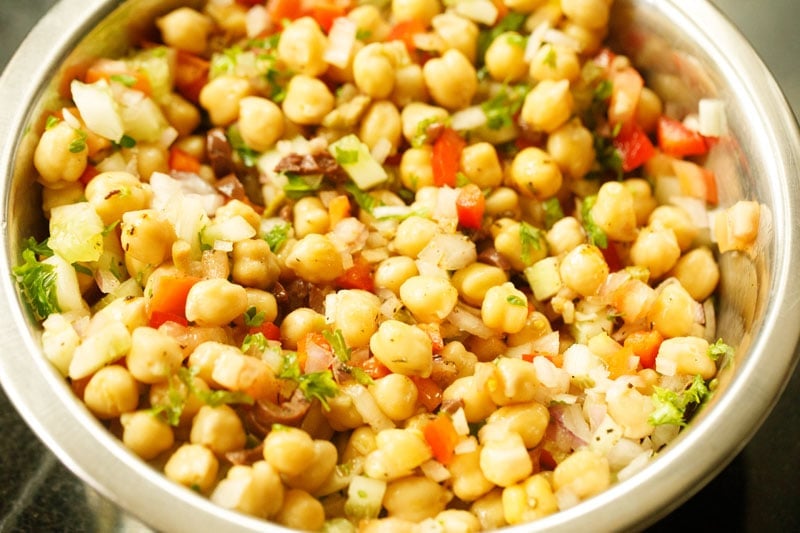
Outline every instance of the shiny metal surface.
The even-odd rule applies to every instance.
[[[748,355],[739,360],[723,390],[677,442],[640,475],[566,512],[516,530],[521,531],[545,530],[613,530],[645,527],[679,505],[719,471],[742,448],[776,400],[795,363],[793,351],[800,326],[800,310],[797,305],[800,282],[794,275],[800,263],[800,252],[789,244],[797,240],[798,227],[791,216],[800,206],[796,173],[800,143],[793,116],[767,70],[743,39],[708,3],[696,0],[650,1],[617,0],[617,17],[628,19],[617,39],[622,46],[646,43],[658,52],[640,57],[654,79],[660,76],[682,83],[686,106],[705,94],[728,100],[728,118],[739,146],[721,147],[711,164],[728,177],[720,192],[724,204],[741,196],[761,201],[771,214],[772,227],[764,233],[756,258],[733,256],[724,259],[727,294],[721,315],[723,338],[740,340],[741,351],[748,347]],[[0,373],[6,392],[35,431],[69,468],[114,502],[161,531],[265,529],[265,524],[210,506],[205,499],[173,485],[126,451],[74,398],[63,380],[40,357],[1,358]],[[25,178],[31,171],[25,157],[41,127],[38,111],[53,100],[20,99],[20,94],[41,96],[45,83],[65,61],[62,51],[71,49],[83,33],[111,11],[117,2],[89,1],[64,1],[36,27],[0,81],[0,102],[18,101],[20,105],[0,107],[0,168],[4,199],[0,288],[4,293],[0,313],[11,318],[0,325],[7,353],[36,354],[36,330],[21,311],[10,278],[7,262],[17,262],[17,244],[37,223],[35,190]],[[165,10],[167,2],[149,1],[138,4]],[[743,284],[742,267],[756,283]],[[667,55],[670,48],[678,49],[680,61]],[[144,20],[130,14],[118,20]],[[75,33],[64,32],[66,19]],[[741,164],[738,154],[746,156],[747,164]],[[21,132],[30,132],[17,144]]]

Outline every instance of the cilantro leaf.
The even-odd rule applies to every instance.
[[[552,228],[555,223],[556,222],[564,217],[564,214],[560,203],[557,198],[552,198],[545,200],[542,204],[545,216],[545,227],[548,229]]]
[[[241,350],[244,353],[248,353],[251,348],[255,347],[259,353],[265,351],[268,346],[268,341],[264,334],[260,332],[256,332],[258,333],[247,334],[243,340]]]
[[[526,306],[527,304],[523,299],[518,296],[514,295],[509,295],[506,299],[507,302],[512,305],[517,306]]]
[[[581,203],[581,218],[583,226],[589,238],[590,243],[604,249],[608,246],[608,241],[605,232],[599,227],[595,223],[591,215],[591,210],[597,199],[596,195],[586,197]]]
[[[35,318],[40,321],[46,319],[50,314],[62,311],[57,298],[57,277],[55,266],[37,261],[36,251],[27,247],[22,253],[23,264],[16,266],[12,270],[23,297],[30,306]]]
[[[541,250],[542,244],[542,231],[526,222],[521,222],[520,225],[519,234],[521,245],[521,261],[529,266],[532,262],[533,250],[537,251]]]
[[[80,153],[87,148],[86,141],[89,135],[83,130],[75,130],[77,135],[75,139],[70,142],[68,149],[70,153]]]
[[[648,419],[653,426],[669,424],[686,426],[686,413],[688,408],[693,405],[700,405],[709,397],[710,393],[701,375],[695,375],[690,387],[680,393],[655,386],[652,398],[654,409]]]
[[[734,349],[730,346],[723,342],[723,341],[720,337],[716,342],[710,345],[708,350],[708,354],[711,359],[715,361],[719,360],[722,357],[724,361],[729,359],[733,357],[734,353]]]
[[[289,233],[291,226],[288,222],[275,225],[263,238],[268,244],[272,252],[277,252],[288,239]]]
[[[349,347],[347,347],[342,331],[337,328],[334,332],[324,331],[323,335],[330,344],[334,354],[338,360],[344,363],[349,362],[351,355],[351,351]]]
[[[481,104],[481,108],[486,116],[487,120],[487,125],[490,129],[497,130],[510,125],[513,123],[513,118],[522,106],[525,96],[529,89],[528,85],[522,84],[509,87],[503,87],[493,96]]]
[[[339,389],[330,370],[326,370],[304,374],[301,372],[296,352],[288,352],[284,355],[278,375],[279,378],[295,381],[303,394],[310,402],[317,398],[325,410],[331,409],[326,399],[334,397],[338,394]]]
[[[234,151],[238,154],[245,166],[250,167],[255,167],[259,155],[258,152],[248,146],[245,142],[237,126],[234,125],[229,127],[226,133],[229,142]]]
[[[264,311],[258,311],[255,306],[251,306],[245,311],[244,316],[245,325],[249,327],[256,327],[260,326],[264,323],[266,315]]]

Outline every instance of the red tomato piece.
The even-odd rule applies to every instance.
[[[365,373],[372,379],[379,379],[390,374],[392,372],[387,367],[374,357],[370,357],[362,362],[360,366]]]
[[[631,171],[639,167],[651,158],[655,153],[655,149],[651,141],[647,135],[639,125],[632,121],[622,126],[621,130],[613,140],[613,145],[620,153],[622,160],[622,167],[625,172]]]
[[[174,146],[170,149],[169,158],[169,166],[172,170],[184,172],[198,173],[201,167],[200,161],[198,159],[184,151]]]
[[[332,25],[335,19],[345,15],[346,11],[345,7],[334,2],[328,1],[323,1],[315,4],[310,10],[310,15],[314,18],[321,28],[326,34],[330,31]]]
[[[442,403],[442,390],[432,379],[415,376],[411,377],[418,389],[418,400],[429,412],[433,412]]]
[[[460,164],[461,154],[467,143],[460,137],[456,131],[450,128],[445,128],[441,134],[434,143],[432,159],[433,175],[434,184],[438,186],[446,186],[454,187],[456,184],[456,179]]]
[[[94,165],[88,164],[82,175],[81,175],[79,179],[81,183],[85,186],[96,176],[100,173]]]
[[[149,315],[152,320],[153,314],[163,317],[166,315],[181,318],[185,323],[185,307],[189,291],[201,278],[190,276],[161,276],[154,285],[152,297],[149,302]],[[172,320],[181,323],[181,321],[170,318]]]
[[[451,419],[445,415],[439,415],[423,427],[423,434],[436,460],[445,465],[449,465],[453,458],[455,453],[455,447],[459,440],[459,436],[455,429]]]
[[[671,156],[680,157],[705,154],[708,150],[708,145],[704,136],[698,132],[688,128],[680,121],[669,118],[665,116],[661,116],[658,121],[657,128],[658,145],[663,152]]]
[[[627,336],[623,343],[624,347],[630,348],[635,355],[639,357],[641,367],[651,369],[655,368],[655,360],[660,346],[664,339],[662,335],[656,330],[642,330],[631,333]]]
[[[371,266],[359,256],[352,266],[346,270],[343,274],[336,279],[336,283],[340,288],[347,289],[360,289],[372,292],[374,291],[374,280]]]
[[[414,35],[426,32],[426,25],[421,21],[414,19],[410,20],[401,22],[393,26],[386,40],[389,41],[399,40],[404,42],[409,52],[413,52],[417,49],[414,43]]]
[[[485,209],[485,198],[482,192],[478,186],[474,184],[468,184],[460,190],[459,194],[456,200],[456,205],[459,223],[463,227],[477,230],[481,228]]]
[[[175,87],[182,95],[194,103],[198,103],[200,92],[208,81],[208,75],[210,67],[209,61],[200,57],[184,51],[177,51],[177,61],[175,75]]]
[[[303,15],[303,2],[296,0],[269,0],[266,5],[267,11],[271,19],[274,23],[279,24],[284,20],[295,20]]]
[[[279,327],[271,322],[265,322],[259,326],[255,326],[250,328],[248,333],[253,334],[260,333],[264,335],[268,340],[279,341],[281,336]]]

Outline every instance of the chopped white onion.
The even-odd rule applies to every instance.
[[[441,483],[447,480],[451,477],[450,471],[442,464],[434,460],[430,460],[420,465],[422,472],[426,477],[438,483]]]
[[[323,54],[323,59],[328,63],[342,69],[346,68],[350,60],[356,40],[357,30],[357,26],[353,21],[346,17],[339,17],[334,20],[328,35],[328,45]]]
[[[472,106],[456,112],[452,115],[450,123],[452,128],[457,131],[468,131],[476,129],[485,125],[487,121],[486,113],[484,111],[481,106]]]
[[[87,128],[96,134],[112,141],[118,142],[122,137],[124,133],[123,123],[119,113],[118,105],[115,101],[108,83],[104,80],[100,80],[92,84],[86,84],[74,79],[70,86],[73,99]]]
[[[581,44],[578,40],[562,31],[552,28],[548,28],[544,33],[543,37],[544,41],[557,45],[565,46],[574,50],[577,52],[581,52],[582,48]]]
[[[549,21],[543,21],[531,31],[526,46],[524,57],[525,61],[530,63],[534,58],[538,50],[544,41],[544,37],[550,28]]]
[[[458,218],[456,203],[458,197],[460,193],[459,189],[444,186],[439,188],[433,213],[433,218],[438,221],[457,220]]]
[[[459,455],[470,453],[478,450],[478,444],[477,439],[473,436],[469,436],[456,444],[454,448],[454,454]]]
[[[701,99],[698,104],[699,124],[698,131],[705,136],[716,137],[721,137],[727,135],[728,131],[725,104],[722,100],[716,99]]]
[[[612,472],[618,471],[629,465],[634,459],[643,453],[648,451],[640,443],[628,438],[621,438],[606,452],[606,457],[609,463],[609,466]]]
[[[365,387],[359,384],[351,384],[342,388],[341,391],[351,397],[355,408],[361,416],[365,423],[378,431],[395,427],[394,423],[381,411],[374,398]]]
[[[677,369],[677,362],[673,360],[662,357],[657,356],[656,361],[655,368],[658,373],[667,376],[672,376],[676,375]]]
[[[392,143],[387,138],[383,137],[378,140],[375,144],[371,151],[371,155],[376,162],[380,164],[383,164],[388,156],[392,154],[393,147]]]
[[[78,130],[81,129],[81,124],[79,119],[67,108],[62,108],[62,116],[65,122],[74,129]]]
[[[554,355],[559,353],[560,343],[559,331],[554,331],[534,340],[530,344],[532,352],[536,352],[550,354]]]
[[[572,490],[567,487],[563,487],[556,491],[554,495],[556,498],[559,510],[565,510],[575,506],[580,503],[580,499]]]
[[[670,200],[672,204],[686,211],[693,226],[700,229],[705,228],[709,228],[709,217],[706,202],[702,199],[684,195],[673,195]]]
[[[624,481],[640,471],[648,464],[652,455],[652,451],[647,450],[638,455],[625,467],[617,473],[617,479],[620,481]]]
[[[474,22],[488,26],[492,26],[496,23],[498,15],[498,9],[491,0],[461,0],[453,5],[453,10],[458,14]]]
[[[570,374],[565,370],[556,366],[554,363],[544,356],[538,356],[533,359],[534,368],[537,378],[542,385],[558,393],[565,393],[569,390],[570,380]]]
[[[261,35],[269,29],[271,24],[271,19],[264,5],[253,5],[247,12],[245,16],[245,21],[246,33],[249,38],[255,38]]]
[[[418,254],[418,260],[435,264],[441,268],[448,271],[461,269],[475,262],[477,258],[477,254],[475,243],[462,234],[436,234],[429,242]]]
[[[463,406],[459,408],[452,416],[452,422],[457,434],[464,436],[469,434],[470,430]]]
[[[469,311],[467,307],[458,303],[451,313],[444,319],[455,326],[460,330],[466,332],[484,339],[489,338],[495,335],[495,331],[488,327],[480,317]]]

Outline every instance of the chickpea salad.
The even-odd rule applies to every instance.
[[[13,274],[33,316],[42,323],[42,350],[89,410],[132,451],[172,479],[221,506],[300,530],[469,532],[526,523],[569,508],[640,472],[680,431],[715,390],[717,371],[731,361],[735,351],[717,336],[715,311],[720,252],[751,252],[759,231],[759,204],[718,205],[717,176],[703,166],[705,155],[727,135],[723,103],[704,99],[695,112],[682,117],[650,87],[628,58],[604,47],[612,0],[209,0],[201,10],[181,7],[155,20],[157,41],[143,42],[123,57],[97,58],[69,83],[69,102],[42,117],[34,162],[49,232],[29,238]]]

